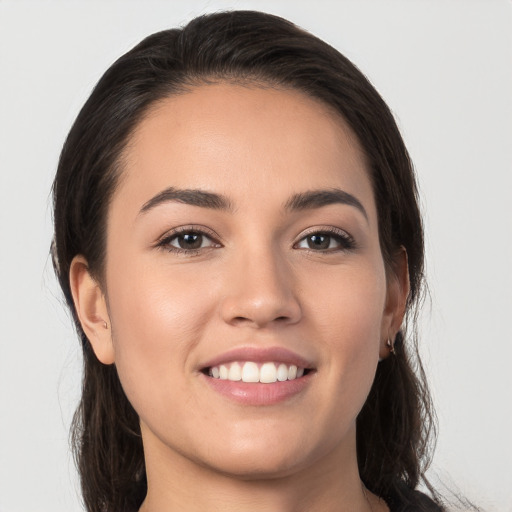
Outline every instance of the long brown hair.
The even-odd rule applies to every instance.
[[[102,284],[105,255],[106,217],[110,201],[122,170],[120,156],[131,134],[152,104],[168,96],[182,93],[192,86],[217,81],[241,82],[296,89],[322,101],[344,118],[358,138],[365,153],[378,211],[380,245],[389,272],[393,267],[393,255],[403,246],[407,250],[411,291],[408,300],[409,333],[400,330],[395,341],[396,355],[379,363],[373,387],[357,420],[357,448],[360,476],[367,488],[381,497],[393,496],[413,504],[416,495],[412,492],[424,475],[434,432],[432,405],[414,338],[415,312],[422,295],[424,255],[422,222],[417,202],[417,191],[411,161],[393,117],[384,101],[365,77],[350,61],[329,45],[282,18],[258,12],[234,11],[197,17],[183,28],[168,30],[151,35],[115,62],[100,80],[79,114],[64,144],[53,188],[55,235],[52,251],[55,270],[80,335],[84,356],[83,394],[73,422],[73,440],[86,508],[91,512],[136,511],[143,501],[147,488],[144,460],[138,417],[124,393],[114,365],[106,366],[97,360],[77,318],[70,290],[69,271],[72,258],[80,253],[87,259],[90,271]],[[419,502],[414,510],[424,510]]]

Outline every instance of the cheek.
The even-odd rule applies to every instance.
[[[318,321],[318,329],[325,334],[327,343],[334,345],[342,343],[354,348],[361,347],[367,343],[375,342],[378,347],[381,324],[384,312],[386,296],[386,280],[384,266],[378,261],[371,265],[363,262],[360,264],[337,268],[335,271],[319,272],[305,280],[301,287],[305,291],[303,295],[310,309],[308,316],[312,319]]]
[[[325,370],[329,376],[326,381],[331,383],[332,387],[330,391],[335,396],[339,397],[339,403],[344,405],[343,409],[345,414],[348,406],[356,416],[365,400],[373,381],[379,354],[380,338],[386,298],[386,279],[383,265],[377,264],[340,269],[323,278],[317,274],[315,281],[316,285],[311,287],[309,305],[312,336],[317,336],[325,348]]]
[[[107,274],[107,281],[115,354],[115,362],[125,392],[139,413],[138,406],[149,393],[159,389],[171,388],[175,389],[185,386],[178,378],[190,364],[188,357],[197,343],[211,307],[211,301],[207,294],[200,293],[197,287],[187,283],[187,276],[177,271],[164,271],[155,265],[147,266],[137,266],[132,259],[129,269],[123,268],[122,261],[116,260],[120,263]]]

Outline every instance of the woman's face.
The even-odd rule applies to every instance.
[[[122,176],[110,206],[107,227],[106,286],[113,344],[109,350],[96,350],[103,362],[115,361],[124,390],[140,417],[146,456],[155,460],[188,463],[247,478],[288,474],[328,460],[355,457],[355,421],[371,387],[379,356],[385,354],[384,344],[400,324],[396,279],[387,279],[379,244],[376,208],[360,145],[342,120],[318,102],[295,91],[221,84],[198,87],[183,95],[168,98],[153,108],[139,125],[122,157]]]

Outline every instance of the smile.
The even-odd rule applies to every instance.
[[[199,367],[199,373],[208,387],[216,393],[230,400],[246,406],[268,406],[277,404],[305,394],[310,386],[317,371],[315,362],[283,347],[260,347],[240,346],[216,356]]]
[[[241,381],[245,383],[262,383],[269,384],[277,382],[282,382],[294,380],[301,378],[308,370],[302,367],[299,367],[293,364],[288,364],[281,362],[267,362],[259,363],[251,361],[239,362],[241,361],[236,361],[229,363],[211,367],[207,369],[207,374],[214,379],[226,380],[234,382]]]

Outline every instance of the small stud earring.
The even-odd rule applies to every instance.
[[[106,321],[102,322],[104,323],[104,328],[107,329],[108,329],[108,325]]]
[[[396,354],[394,345],[394,341],[393,343],[389,337],[386,343],[386,347],[387,346],[391,354],[395,355]]]

